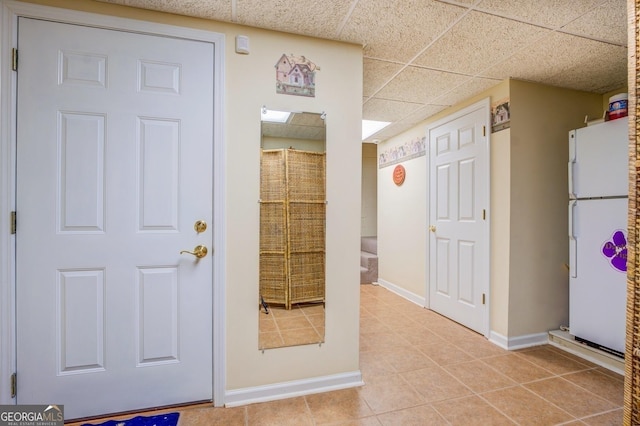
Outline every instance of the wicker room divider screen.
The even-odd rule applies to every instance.
[[[629,125],[630,141],[629,145],[630,167],[628,238],[627,308],[625,359],[624,425],[640,425],[640,231],[640,203],[639,191],[640,181],[639,140],[640,130],[638,122],[639,111],[638,106],[638,91],[637,82],[640,75],[640,67],[638,61],[640,54],[638,47],[640,43],[638,24],[640,16],[640,0],[628,0],[628,59]]]
[[[291,149],[279,149],[277,150],[263,150],[261,156],[260,257],[260,293],[265,302],[284,305],[289,310],[294,303],[323,302],[325,297],[325,213],[326,209],[325,174],[325,154]]]

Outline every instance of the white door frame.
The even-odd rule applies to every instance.
[[[427,173],[428,179],[431,179],[431,161],[429,147],[431,130],[477,110],[485,109],[485,118],[486,144],[485,151],[487,168],[487,172],[483,179],[487,189],[487,196],[486,200],[481,200],[486,206],[486,218],[482,233],[486,245],[480,248],[490,254],[487,257],[487,262],[484,266],[484,276],[481,277],[482,287],[481,291],[486,295],[485,303],[486,307],[483,319],[483,335],[488,338],[490,333],[490,303],[491,299],[490,290],[490,272],[491,258],[490,225],[491,211],[490,207],[491,193],[491,187],[490,172],[491,168],[490,155],[491,115],[490,98],[486,98],[451,114],[446,117],[427,125],[426,131]],[[429,229],[424,231],[427,239],[427,251],[425,296],[426,308],[430,308],[430,256],[430,252],[433,248],[430,244],[430,240]],[[431,223],[429,203],[431,198],[430,191],[426,198],[427,224]],[[428,183],[427,190],[428,192],[430,187]]]
[[[10,233],[10,212],[15,210],[16,168],[16,73],[12,71],[12,48],[17,47],[17,17],[28,17],[46,19],[63,23],[76,24],[137,33],[176,37],[214,43],[214,114],[212,118],[214,126],[213,220],[213,298],[212,302],[213,316],[213,399],[216,406],[224,405],[226,383],[225,326],[225,271],[224,267],[225,227],[224,207],[225,193],[224,134],[223,129],[225,34],[136,20],[25,3],[12,0],[0,0],[0,208],[0,404],[15,404],[15,399],[11,398],[10,377],[16,370],[15,301],[15,236]]]

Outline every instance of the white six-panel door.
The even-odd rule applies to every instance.
[[[489,255],[487,210],[489,197],[488,178],[488,151],[487,106],[481,105],[430,128],[428,133],[430,170],[429,223],[429,307],[434,310],[482,334],[486,334],[486,304],[483,295],[488,287],[488,273]]]
[[[16,209],[19,223],[16,238],[16,299],[18,403],[64,404],[66,419],[212,398],[212,273],[213,43],[137,34],[20,18],[18,37],[19,61],[18,80]],[[197,244],[207,246],[210,254],[200,259],[181,250],[192,251]],[[195,232],[194,223],[200,219],[209,225],[204,232]]]

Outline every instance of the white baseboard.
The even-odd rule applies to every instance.
[[[426,301],[425,297],[420,296],[413,293],[403,288],[384,280],[378,279],[378,284],[383,287],[404,298],[422,307],[426,307]]]
[[[271,401],[323,392],[338,390],[354,387],[363,386],[362,376],[360,370],[352,372],[300,380],[278,383],[267,385],[227,391],[225,395],[225,407],[232,407],[254,403]]]
[[[543,345],[549,343],[548,333],[546,332],[513,337],[507,337],[491,330],[489,337],[489,341],[507,350],[514,350]]]

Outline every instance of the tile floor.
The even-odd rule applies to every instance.
[[[361,284],[361,369],[366,385],[361,387],[233,408],[212,408],[202,405],[181,410],[179,426],[215,425],[358,425],[362,426],[399,425],[618,425],[622,423],[623,377],[548,345],[510,352],[493,345],[477,334],[431,311],[423,309],[381,287]]]
[[[264,308],[260,308],[259,321],[259,349],[267,349],[288,346],[303,344],[319,343],[324,341],[324,331],[325,325],[324,318],[324,304],[320,303],[315,303],[311,304],[302,304],[294,305],[289,311],[281,306],[273,305],[269,305],[268,310],[269,314],[266,314]]]

